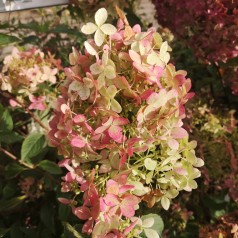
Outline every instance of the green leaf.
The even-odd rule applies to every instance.
[[[9,132],[0,132],[0,142],[7,144],[11,144],[22,141],[23,139],[23,137],[16,132],[12,131],[7,131]]]
[[[8,110],[3,110],[2,106],[1,105],[0,112],[0,132],[2,132],[11,131],[13,128],[13,121],[11,116]]]
[[[9,164],[5,167],[5,174],[7,178],[12,178],[16,176],[22,172],[28,169],[16,163],[11,163]]]
[[[0,212],[5,211],[11,210],[12,209],[16,207],[22,203],[26,197],[27,196],[18,196],[20,197],[16,197],[9,200],[4,200],[0,201]]]
[[[47,203],[45,203],[41,208],[40,212],[40,216],[41,220],[48,229],[54,234],[55,234],[55,228],[54,211],[53,204]]]
[[[60,203],[59,205],[58,214],[58,218],[62,221],[67,221],[71,215],[71,210],[70,206],[63,204]]]
[[[7,182],[5,181],[6,184],[3,189],[3,197],[1,197],[5,200],[6,200],[13,197],[17,195],[16,193],[18,189],[18,185],[17,184],[14,180],[11,180]]]
[[[38,165],[40,167],[44,170],[52,174],[61,174],[62,172],[61,168],[55,163],[51,161],[47,160],[45,160],[41,161]]]
[[[30,159],[38,155],[42,150],[45,146],[45,137],[43,134],[39,133],[35,133],[28,135],[23,142],[21,150],[21,160],[29,162],[29,158]]]
[[[10,228],[0,228],[0,238],[3,238],[10,230]]]
[[[11,44],[16,42],[20,41],[20,39],[14,36],[7,35],[2,33],[0,33],[0,46]]]

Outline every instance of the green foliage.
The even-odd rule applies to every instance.
[[[2,105],[0,103],[0,132],[7,132],[12,130],[13,128],[13,121],[11,116],[8,110],[9,109],[4,109]]]
[[[51,161],[47,160],[43,160],[38,164],[38,168],[39,167],[48,172],[51,174],[61,174],[62,172],[60,167],[55,163]]]
[[[14,43],[19,42],[20,40],[20,39],[14,36],[0,33],[0,46],[8,45]]]
[[[31,162],[30,159],[40,154],[40,153],[46,145],[45,137],[44,134],[40,133],[35,133],[28,135],[24,140],[22,145],[21,154],[21,159],[22,161]]]

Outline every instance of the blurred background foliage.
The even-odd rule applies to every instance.
[[[167,28],[166,21],[160,21],[161,17],[158,12],[156,21],[156,10],[151,2],[144,0],[119,1],[105,0],[72,0],[69,5],[4,14],[0,14],[0,38],[1,66],[5,55],[9,54],[13,45],[23,49],[34,47],[40,48],[44,52],[49,52],[57,58],[61,59],[63,67],[69,65],[68,56],[73,46],[81,51],[85,39],[80,30],[81,25],[92,17],[95,11],[101,7],[107,7],[112,22],[116,23],[114,5],[118,4],[126,13],[129,21],[133,25],[138,23],[147,28],[154,25],[172,47],[172,60],[179,69],[185,69],[192,80],[193,90],[196,94],[187,107],[188,118],[185,123],[193,139],[198,141],[197,153],[205,162],[199,182],[199,187],[191,193],[185,192],[176,199],[169,211],[160,210],[156,206],[152,208],[153,213],[157,212],[163,218],[165,225],[163,237],[200,237],[223,238],[238,237],[238,140],[237,121],[238,97],[231,86],[238,77],[234,70],[238,65],[238,58],[234,57],[219,63],[212,61],[208,63],[201,59],[194,48],[187,41],[187,37]],[[0,237],[18,238],[85,237],[80,233],[81,227],[77,218],[73,216],[68,206],[59,203],[57,198],[62,196],[60,189],[60,183],[63,172],[57,165],[59,158],[54,148],[48,147],[45,136],[29,114],[20,108],[14,110],[9,106],[7,95],[0,91],[0,206]],[[42,121],[47,120],[47,113],[42,113],[36,115]],[[143,213],[150,213],[150,209],[144,207]],[[188,14],[190,9],[186,9],[183,14]]]

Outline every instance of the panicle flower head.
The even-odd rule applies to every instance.
[[[178,195],[181,190],[190,191],[197,188],[196,178],[200,176],[200,171],[196,168],[203,165],[203,161],[195,155],[196,141],[190,141],[187,131],[183,127],[183,120],[186,116],[184,105],[194,95],[190,92],[191,86],[191,81],[183,70],[176,71],[175,66],[169,63],[171,49],[167,42],[163,42],[161,36],[152,27],[143,33],[138,24],[132,28],[121,10],[117,9],[119,17],[117,28],[110,26],[111,31],[106,31],[105,21],[107,17],[105,8],[98,10],[95,16],[96,24],[88,23],[81,29],[84,33],[89,34],[99,31],[104,37],[91,39],[85,42],[85,53],[79,53],[74,47],[70,57],[71,67],[65,69],[66,79],[60,88],[61,95],[55,104],[54,116],[50,123],[51,130],[48,135],[51,145],[57,147],[59,153],[66,159],[59,164],[69,170],[63,178],[62,191],[67,192],[73,192],[76,196],[68,198],[74,214],[82,220],[86,220],[82,231],[95,237],[139,237],[143,227],[134,216],[141,202],[145,202],[150,208],[159,201],[164,209],[169,209],[170,201]],[[84,203],[80,205],[77,203],[81,198]]]
[[[3,66],[2,71],[0,74],[0,81],[1,89],[10,93],[16,96],[18,100],[26,105],[29,109],[44,110],[46,109],[46,103],[48,104],[50,101],[48,94],[53,93],[49,91],[51,90],[49,86],[55,84],[57,80],[57,75],[60,68],[59,63],[56,67],[56,61],[50,54],[46,56],[43,52],[38,49],[32,49],[25,51],[20,51],[14,47],[12,51],[12,54],[5,57]]]

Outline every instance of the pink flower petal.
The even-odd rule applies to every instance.
[[[86,142],[78,137],[74,137],[71,141],[71,145],[75,147],[82,148],[86,145]]]
[[[111,179],[107,181],[106,190],[107,193],[110,194],[118,195],[119,193],[119,186],[117,182],[113,180],[111,180]]]
[[[88,235],[92,233],[94,222],[94,220],[88,220],[84,225],[82,229],[82,230],[83,233],[87,233]]]
[[[117,126],[122,125],[126,125],[131,122],[126,118],[120,117],[116,118],[115,118],[113,122],[113,125]]]
[[[86,121],[86,117],[84,115],[80,114],[79,114],[73,118],[74,123],[79,124],[77,123],[85,122]]]
[[[173,129],[172,128],[171,135],[174,139],[181,139],[187,137],[188,137],[188,135],[187,131],[183,128],[178,127]]]
[[[134,189],[134,186],[132,185],[124,185],[122,186],[121,186],[119,190],[119,194],[121,194],[133,189]]]
[[[84,206],[80,206],[82,207],[75,208],[73,211],[73,212],[78,218],[82,220],[86,220],[90,218],[91,216],[91,212],[89,208]]]
[[[121,138],[122,136],[122,129],[121,127],[112,125],[108,130],[108,133],[110,137],[114,140],[117,140]]]
[[[119,204],[120,203],[117,196],[113,194],[108,194],[104,197],[104,201],[106,205],[112,207],[110,206],[115,206]]]

